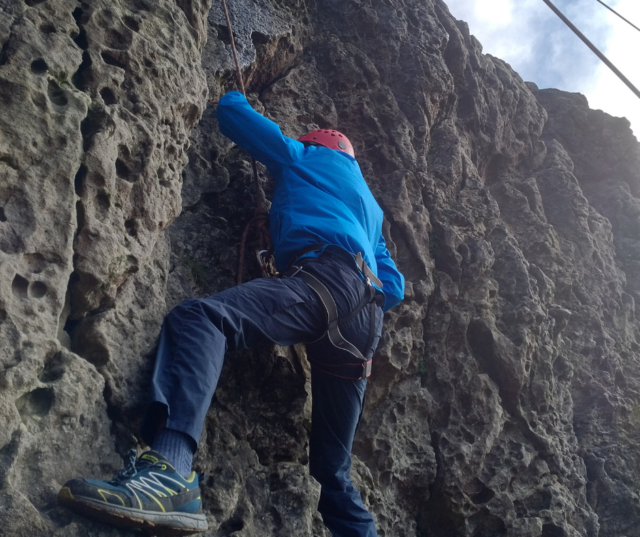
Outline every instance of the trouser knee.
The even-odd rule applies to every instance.
[[[183,301],[176,306],[169,312],[165,318],[165,323],[173,327],[177,326],[186,320],[191,323],[199,317],[215,324],[216,319],[224,316],[223,308],[214,301],[207,301],[201,298],[195,298]]]

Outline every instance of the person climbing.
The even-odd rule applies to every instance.
[[[207,530],[198,481],[190,466],[220,374],[225,352],[248,348],[266,340],[281,345],[305,343],[311,367],[312,417],[309,452],[310,473],[321,485],[318,511],[334,537],[376,537],[375,523],[350,479],[352,442],[361,416],[372,356],[381,335],[383,312],[399,304],[404,295],[404,279],[391,257],[382,234],[383,214],[363,178],[350,141],[340,132],[322,128],[295,140],[283,135],[278,125],[252,109],[244,95],[234,91],[223,96],[218,105],[217,114],[221,132],[267,166],[276,183],[270,215],[275,266],[283,277],[256,279],[206,298],[183,301],[166,316],[161,332],[151,387],[151,402],[142,424],[141,437],[152,448],[137,459],[131,452],[129,464],[111,480],[72,479],[59,492],[59,502],[86,515],[118,526],[151,530],[162,535],[183,535]]]

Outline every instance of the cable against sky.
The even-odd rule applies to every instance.
[[[586,36],[555,6],[551,0],[543,0],[565,24],[568,28],[572,30],[576,36],[580,38],[583,42],[603,63],[609,67],[620,80],[640,99],[640,91],[627,78]]]
[[[616,11],[608,5],[606,4],[601,0],[597,0],[598,2],[611,11],[617,16],[626,22],[634,28],[640,32],[640,28],[639,28],[634,24],[630,21],[621,15]]]
[[[640,101],[555,15],[541,0],[447,0],[452,15],[469,23],[471,33],[482,43],[484,51],[505,60],[526,80],[534,82],[541,88],[552,87],[571,92],[580,92],[587,97],[592,108],[601,109],[612,115],[629,119],[636,134],[640,136]],[[640,87],[640,74],[635,53],[640,47],[640,33],[593,0],[556,0],[556,5],[631,81],[636,87]],[[611,0],[607,3],[628,20],[640,20],[640,2],[636,0]]]

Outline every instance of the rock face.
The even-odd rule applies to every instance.
[[[232,0],[229,5],[250,102],[294,138],[314,128],[335,127],[349,134],[369,186],[386,213],[385,238],[407,281],[406,300],[387,315],[355,447],[353,477],[375,517],[381,537],[639,536],[640,396],[640,148],[626,121],[590,109],[583,96],[526,85],[506,63],[488,55],[440,0]],[[0,534],[11,536],[125,535],[56,507],[55,496],[63,481],[78,475],[107,478],[120,468],[120,454],[140,445],[137,432],[163,314],[182,299],[215,293],[235,284],[239,240],[255,204],[248,156],[218,133],[214,102],[236,84],[222,8],[202,0],[152,1],[0,0]],[[302,348],[264,348],[228,356],[195,463],[206,475],[202,491],[212,536],[327,535],[315,510],[319,489],[308,473],[309,373]],[[274,185],[259,164],[261,184],[268,197]],[[257,276],[257,267],[247,263],[246,276]]]

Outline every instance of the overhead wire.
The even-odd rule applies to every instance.
[[[616,68],[602,52],[574,25],[571,22],[550,0],[543,0],[548,6],[596,55],[627,85],[638,98],[640,98],[640,92],[623,74],[620,70]]]
[[[611,11],[617,16],[626,22],[634,28],[640,32],[640,28],[635,25],[627,19],[621,15],[615,10],[613,8],[606,4],[601,0],[597,0],[599,3]]]

